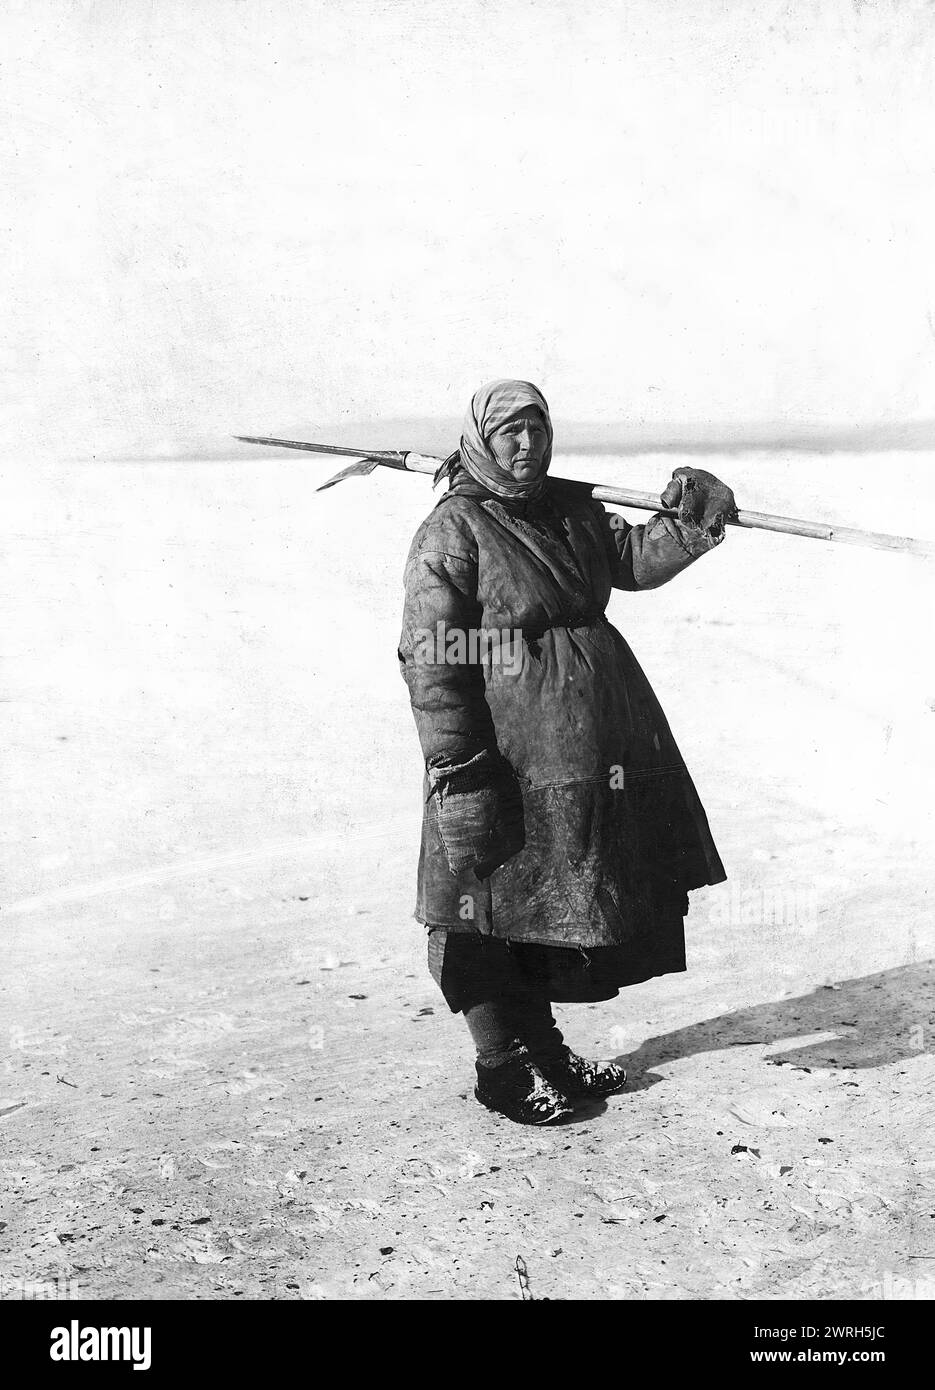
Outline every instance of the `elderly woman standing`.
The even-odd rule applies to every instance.
[[[428,927],[429,968],[452,1011],[463,1013],[477,1049],[475,1097],[488,1107],[522,1123],[546,1124],[567,1117],[577,1100],[618,1092],[627,1080],[621,1067],[588,1062],[567,1048],[552,1016],[551,1003],[610,999],[624,986],[685,968],[684,927],[688,890],[726,878],[700,801],[654,693],[629,647],[603,614],[613,588],[634,592],[662,585],[720,542],[735,503],[730,489],[703,470],[678,468],[660,500],[677,515],[657,515],[634,527],[592,499],[586,486],[548,479],[553,432],[546,401],[535,385],[502,379],[480,388],[467,411],[459,448],[443,466],[450,487],[414,537],[405,572],[406,597],[399,654],[425,759],[425,803],[415,916]]]

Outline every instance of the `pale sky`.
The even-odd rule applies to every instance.
[[[392,0],[101,0],[7,3],[0,21],[4,77],[0,164],[5,452],[151,449],[170,441],[393,415],[459,415],[476,384],[493,376],[520,375],[542,384],[556,418],[652,422],[779,420],[799,424],[935,417],[935,9],[925,2],[735,0]]]

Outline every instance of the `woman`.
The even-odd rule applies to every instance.
[[[578,1100],[612,1094],[626,1083],[623,1068],[588,1062],[567,1048],[552,1016],[551,1003],[611,999],[621,987],[685,968],[683,919],[689,890],[726,878],[704,811],[659,704],[627,644],[603,614],[613,587],[630,591],[659,587],[720,542],[735,507],[731,489],[701,470],[678,468],[661,498],[675,512],[633,527],[592,499],[585,485],[549,480],[553,433],[547,404],[535,385],[502,379],[480,388],[467,411],[459,448],[442,467],[449,488],[414,537],[405,572],[406,598],[399,652],[425,760],[425,798],[416,915],[428,928],[429,967],[452,1011],[463,1013],[477,1049],[475,1095],[484,1105],[521,1123],[544,1124],[566,1118]]]

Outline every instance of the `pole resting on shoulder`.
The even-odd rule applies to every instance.
[[[924,557],[935,557],[935,543],[921,540],[750,511],[740,510],[727,523],[744,529],[764,530],[803,537],[913,554]],[[321,492],[350,477],[368,475],[381,466],[408,472],[435,475],[444,459],[411,451],[376,451],[267,437],[235,436],[240,442],[355,458],[357,461],[339,471],[316,489]],[[650,493],[619,487],[583,483],[595,500],[652,512],[674,515],[673,511],[662,506],[658,497]],[[557,482],[570,481],[556,477]]]

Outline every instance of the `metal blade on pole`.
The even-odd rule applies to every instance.
[[[367,476],[380,466],[380,460],[372,459],[362,459],[344,468],[316,488],[318,492],[326,490],[347,478],[353,476]]]
[[[935,557],[935,543],[917,539],[744,510],[739,510],[728,524],[745,529],[764,530],[822,540],[913,554],[925,557]],[[326,454],[356,457],[358,462],[340,471],[317,490],[323,490],[348,477],[368,474],[379,466],[434,476],[443,459],[408,451],[372,451],[266,437],[233,436],[243,442]],[[597,500],[648,511],[673,515],[672,511],[663,507],[657,495],[621,487],[579,483]],[[555,477],[556,482],[572,481]]]

